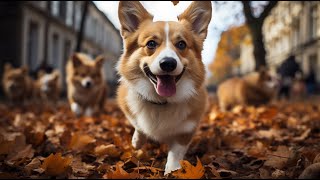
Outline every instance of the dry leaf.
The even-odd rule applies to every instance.
[[[50,176],[58,176],[63,174],[66,173],[66,172],[70,166],[72,159],[71,157],[62,157],[61,153],[56,153],[58,154],[50,154],[43,162],[41,166],[42,169],[44,169],[45,173]]]
[[[73,135],[70,142],[68,146],[69,149],[76,150],[81,150],[87,145],[90,143],[94,143],[96,140],[90,136],[88,135],[83,134],[76,132],[78,133],[73,134]]]
[[[269,155],[267,161],[263,164],[266,166],[275,167],[273,168],[280,169],[280,170],[284,168],[291,154],[291,152],[287,146],[279,146],[277,149],[277,151],[272,153],[273,154]]]
[[[178,170],[173,172],[172,175],[176,177],[176,178],[183,179],[200,179],[204,174],[205,170],[199,158],[197,158],[197,164],[198,165],[194,166],[192,164],[185,160],[182,160],[180,161],[181,169]]]
[[[139,178],[140,175],[139,174],[134,172],[132,173],[128,173],[124,170],[123,170],[121,165],[119,164],[121,163],[117,163],[116,166],[116,170],[105,174],[103,177],[103,178],[112,179],[135,179]]]
[[[111,157],[119,157],[121,153],[121,152],[118,148],[117,149],[115,145],[111,144],[107,145],[103,145],[97,146],[94,150],[95,155],[98,156],[102,156],[107,155]]]

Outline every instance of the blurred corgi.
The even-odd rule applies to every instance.
[[[117,92],[117,99],[119,106],[135,129],[132,140],[132,144],[134,148],[141,148],[147,138],[149,138],[159,142],[168,144],[169,150],[165,170],[165,174],[180,168],[179,161],[183,159],[200,120],[204,114],[207,102],[207,94],[204,81],[205,79],[205,68],[202,61],[201,52],[203,48],[203,43],[207,35],[207,28],[211,19],[212,10],[211,6],[211,2],[199,1],[195,1],[174,21],[159,21],[145,9],[139,1],[120,1],[118,12],[121,26],[121,34],[124,41],[124,51],[117,66],[117,70],[121,77],[120,81],[120,85]]]
[[[219,102],[219,105],[222,111],[225,111],[237,105],[258,105],[268,103],[276,95],[279,84],[276,78],[269,72],[265,69],[263,69],[258,72],[253,72],[246,75],[242,77],[235,77],[227,80],[220,84],[217,90],[217,94]]]
[[[51,73],[46,73],[42,70],[41,69],[38,73],[38,78],[36,82],[36,85],[40,98],[45,101],[50,102],[57,102],[60,96],[61,89],[61,85],[60,74],[58,70],[55,70]]]
[[[104,62],[104,58],[101,56],[97,56],[95,60],[92,59],[88,56],[82,53],[74,53],[67,63],[66,70],[67,93],[70,106],[72,111],[78,116],[82,115],[91,116],[97,113],[103,109],[105,101],[106,95],[106,87],[105,78],[102,69]]]
[[[26,102],[27,100],[31,100],[34,96],[33,92],[34,88],[34,83],[31,77],[29,76],[28,72],[28,68],[29,67],[25,66],[19,68],[15,68],[10,65],[10,64],[6,63],[5,65],[3,77],[2,81],[3,85],[3,89],[5,94],[10,101],[15,103],[20,102]]]

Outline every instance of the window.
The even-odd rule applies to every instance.
[[[66,21],[67,13],[67,1],[60,1],[59,4],[59,18],[63,20],[64,21]]]
[[[314,5],[312,7],[311,5],[310,14],[310,22],[309,20],[310,24],[310,28],[309,26],[310,34],[310,38],[316,38],[317,34],[317,30],[318,26],[317,24],[318,22],[318,18],[317,7],[318,6]]]
[[[51,4],[51,12],[54,16],[58,16],[59,12],[59,7],[60,1],[52,1]]]
[[[53,34],[52,45],[51,63],[56,69],[59,62],[59,38],[58,34]]]
[[[71,1],[67,1],[67,14],[66,23],[68,26],[72,26],[73,20],[73,10],[74,12],[73,6],[74,8],[73,3],[75,2]]]
[[[37,62],[38,44],[38,40],[39,28],[37,23],[31,21],[29,25],[28,39],[27,44],[28,49],[27,56],[27,61],[28,65],[32,68],[30,69],[33,70],[36,68]]]

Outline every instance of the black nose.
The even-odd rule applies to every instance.
[[[92,82],[91,81],[87,81],[85,84],[85,88],[90,88],[92,86]]]
[[[164,58],[161,60],[160,61],[160,67],[163,71],[170,72],[171,72],[176,69],[177,65],[177,61],[173,58],[168,57]]]

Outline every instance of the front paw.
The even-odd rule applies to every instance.
[[[179,162],[175,162],[169,161],[166,163],[165,170],[164,176],[165,175],[166,175],[172,172],[173,171],[174,171],[181,168],[181,164],[180,166]]]
[[[78,117],[82,114],[82,110],[81,106],[76,103],[72,103],[71,105],[71,109],[74,114]]]
[[[135,131],[132,138],[132,144],[133,148],[138,149],[140,149],[146,141],[146,137],[141,133],[136,130]]]

